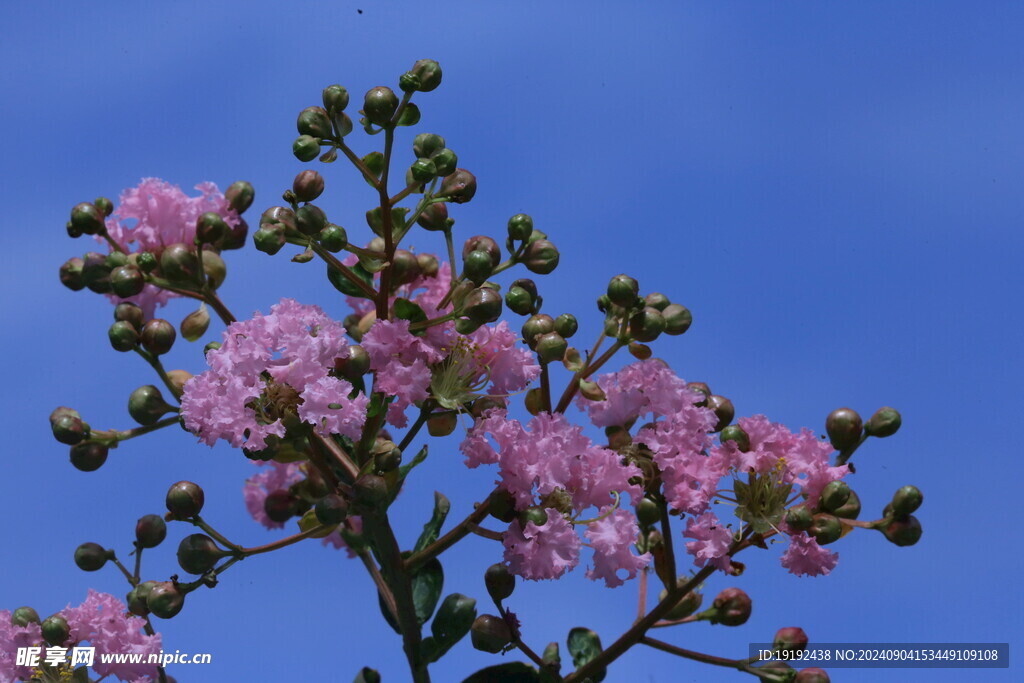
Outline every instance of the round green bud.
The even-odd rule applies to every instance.
[[[225,553],[217,546],[213,539],[204,534],[196,533],[185,537],[180,543],[176,554],[179,565],[184,571],[193,574],[202,574],[213,568],[219,558],[223,557]]]
[[[422,253],[415,255],[420,272],[423,277],[431,278],[436,277],[439,271],[440,264],[436,256],[432,254]]]
[[[389,87],[379,86],[369,90],[364,97],[363,112],[369,122],[379,126],[384,126],[388,124],[399,106],[399,98]]]
[[[411,72],[407,72],[400,77],[399,82],[400,89],[404,92],[415,92],[419,88],[421,83],[419,76]]]
[[[319,522],[326,525],[339,524],[344,521],[348,513],[348,503],[343,497],[335,493],[331,493],[317,500],[314,509],[314,514]]]
[[[490,566],[485,572],[484,578],[486,588],[490,597],[496,602],[500,602],[506,599],[512,595],[514,591],[516,582],[515,577],[504,563],[497,563]]]
[[[269,224],[257,230],[254,234],[254,245],[257,250],[270,255],[276,254],[284,245],[286,240],[284,231],[280,225],[274,224]]]
[[[695,404],[699,407],[704,407],[708,406],[711,395],[712,397],[712,392],[709,386],[704,382],[688,382],[686,386],[690,390],[695,391],[703,395],[705,399]]]
[[[57,441],[64,444],[73,446],[87,439],[90,434],[90,430],[87,424],[85,423],[76,415],[62,415],[51,421],[52,432]]]
[[[712,608],[714,612],[711,621],[729,626],[738,626],[743,624],[749,619],[752,609],[752,601],[745,592],[737,588],[727,588],[719,593],[714,600]]]
[[[180,612],[184,604],[185,596],[173,582],[157,582],[149,591],[146,597],[146,606],[151,613],[160,618],[167,619],[171,618]]]
[[[345,110],[349,103],[349,93],[344,87],[338,84],[333,84],[323,89],[322,94],[322,100],[324,108],[329,112],[340,112]]]
[[[298,202],[309,202],[315,200],[323,193],[325,185],[323,177],[317,171],[308,169],[299,173],[294,179],[292,188]]]
[[[373,474],[364,474],[357,479],[354,486],[354,503],[363,508],[373,508],[386,500],[389,494],[387,484],[383,477]]]
[[[70,220],[66,224],[66,231],[69,237],[73,239],[76,239],[82,236],[81,230],[74,226]]]
[[[502,304],[502,297],[496,290],[486,287],[477,287],[467,296],[463,304],[462,313],[473,321],[482,324],[496,321],[501,316]]]
[[[680,335],[686,332],[692,324],[692,315],[686,307],[678,304],[670,304],[661,309],[661,314],[665,321],[665,332],[670,335]],[[657,309],[657,307],[651,307]]]
[[[435,164],[429,159],[419,158],[410,166],[410,172],[413,179],[420,183],[426,183],[433,179],[437,173]]]
[[[501,617],[488,614],[484,614],[477,617],[471,627],[470,633],[472,646],[478,650],[490,653],[500,653],[512,642],[512,635],[508,625]]]
[[[710,395],[707,400],[707,406],[714,411],[718,421],[712,431],[719,432],[731,423],[735,415],[735,411],[734,406],[730,400],[724,397],[716,395]]]
[[[304,135],[316,138],[330,138],[332,134],[332,128],[330,118],[326,110],[322,107],[316,106],[312,106],[301,111],[297,119],[297,130],[300,135]]]
[[[477,286],[482,285],[493,272],[493,267],[491,258],[485,251],[479,250],[475,250],[464,256],[463,267],[463,275]]]
[[[806,649],[809,640],[807,635],[802,628],[796,627],[785,627],[778,630],[773,639],[773,650],[778,650],[792,655]]]
[[[385,474],[394,470],[401,465],[402,459],[402,451],[396,447],[374,454],[374,462],[375,470],[381,474]]]
[[[154,355],[162,355],[170,351],[176,339],[176,332],[174,326],[168,321],[161,319],[152,319],[144,324],[140,334],[140,340],[145,349]]]
[[[635,342],[628,343],[627,349],[631,355],[640,360],[648,360],[652,355],[652,350],[649,346]]]
[[[524,397],[524,405],[528,412],[534,416],[538,415],[544,410],[543,405],[543,400],[540,388],[536,387],[527,391]]]
[[[661,293],[654,292],[644,296],[644,302],[646,306],[650,306],[664,312],[665,308],[671,303],[667,296]]]
[[[667,620],[673,621],[683,619],[689,617],[699,609],[703,601],[703,595],[693,588],[681,598],[678,603],[669,610],[664,617]],[[668,589],[662,589],[659,595],[659,603],[668,597]],[[677,583],[686,583],[690,577],[679,577]]]
[[[137,522],[135,530],[136,540],[140,547],[145,548],[152,548],[158,546],[166,537],[167,529],[165,521],[161,516],[154,514],[148,514],[140,518]]]
[[[341,373],[343,377],[351,381],[354,381],[360,378],[368,372],[370,368],[370,359],[368,354],[362,346],[358,345],[350,345],[348,349],[348,357],[339,361],[336,358],[335,365],[336,369]]]
[[[419,84],[416,89],[422,92],[429,92],[434,90],[440,85],[442,78],[442,69],[436,61],[428,59],[416,61],[410,72],[418,78]]]
[[[465,169],[457,169],[452,173],[444,177],[438,194],[447,197],[453,202],[458,203],[465,203],[470,201],[475,194],[477,187],[477,182],[474,175]],[[437,165],[436,159],[434,164]]]
[[[78,204],[72,208],[70,222],[74,229],[81,234],[86,234],[91,235],[102,234],[105,230],[102,213],[95,205],[85,202]]]
[[[513,285],[506,293],[505,298],[505,302],[509,309],[519,315],[526,315],[532,312],[534,304],[534,297],[522,287]]]
[[[44,639],[49,645],[58,646],[63,645],[67,640],[70,634],[69,625],[65,618],[59,614],[55,614],[44,620],[41,625],[41,634]]]
[[[118,267],[126,265],[129,263],[129,256],[122,252],[118,251],[115,251],[108,254],[105,258],[105,264],[108,270],[112,270]]]
[[[73,291],[79,291],[86,287],[83,277],[83,269],[84,261],[80,258],[76,257],[68,260],[60,267],[59,274],[60,282],[65,286]]]
[[[158,267],[159,263],[155,255],[150,252],[146,251],[138,253],[136,260],[137,266],[145,273],[151,273]]]
[[[176,519],[187,519],[199,515],[203,507],[205,500],[203,489],[198,485],[189,481],[180,481],[170,486],[165,500],[166,506],[172,517]]]
[[[427,429],[430,436],[438,437],[447,436],[454,432],[458,424],[458,417],[456,413],[452,412],[434,413],[427,421]]]
[[[786,524],[790,527],[798,531],[805,531],[811,528],[814,523],[814,516],[811,510],[805,504],[801,503],[790,508],[787,512],[785,518]]]
[[[150,613],[147,603],[147,599],[152,588],[157,585],[157,582],[150,580],[141,583],[134,587],[126,596],[126,604],[129,612],[138,616],[146,616]]]
[[[272,522],[279,523],[286,522],[298,513],[299,501],[289,490],[277,490],[269,493],[264,500],[263,506],[265,514]]]
[[[267,209],[261,215],[259,223],[261,228],[273,226],[278,226],[287,232],[297,230],[297,218],[294,212],[289,208],[282,206],[275,206]]]
[[[132,350],[139,344],[139,333],[133,325],[126,321],[117,321],[108,329],[108,335],[111,346],[116,350],[122,352],[127,352]]]
[[[83,256],[82,276],[82,280],[86,287],[97,293],[104,294],[111,291],[110,279],[109,278],[111,269],[106,263],[106,256],[95,252],[89,252]]]
[[[660,510],[656,502],[649,497],[645,497],[640,500],[636,507],[636,516],[640,524],[648,527],[660,522]]]
[[[828,415],[826,422],[826,431],[832,444],[835,449],[841,451],[857,445],[861,438],[863,424],[861,418],[857,412],[848,408],[839,408]]]
[[[566,338],[571,338],[578,330],[578,322],[574,315],[568,314],[562,314],[555,319],[554,324],[554,331]]]
[[[825,485],[821,492],[819,500],[819,507],[825,511],[832,513],[841,508],[849,499],[852,492],[850,488],[845,482],[838,480],[834,480]]]
[[[146,285],[145,277],[137,267],[130,265],[125,265],[114,269],[110,275],[110,281],[111,289],[115,295],[124,298],[128,298],[140,293]]]
[[[902,517],[910,514],[914,512],[919,508],[923,501],[923,495],[917,487],[910,485],[902,487],[896,491],[892,499],[892,511],[898,517]]]
[[[509,220],[507,226],[508,236],[510,240],[524,242],[529,239],[534,230],[532,218],[529,215],[520,213],[512,216]]]
[[[197,254],[193,249],[181,243],[169,245],[160,255],[160,266],[164,277],[172,281],[196,281],[199,266]]]
[[[426,229],[432,231],[442,231],[448,229],[454,221],[449,220],[446,204],[442,203],[436,203],[427,206],[417,219],[417,224]]]
[[[538,336],[535,340],[535,347],[540,360],[545,363],[548,363],[562,360],[568,348],[568,343],[561,335],[556,332],[550,332]]]
[[[662,313],[652,307],[646,307],[633,315],[629,321],[629,330],[632,337],[638,341],[643,342],[653,342],[666,328],[666,323]]]
[[[492,493],[488,500],[489,514],[496,519],[507,524],[516,519],[517,515],[515,507],[515,500],[512,494],[502,489],[499,489]]]
[[[624,274],[620,274],[612,278],[609,283],[607,290],[607,295],[610,301],[614,304],[624,308],[631,308],[638,298],[639,286],[636,280]]]
[[[321,230],[327,226],[328,222],[326,215],[319,207],[311,204],[306,204],[296,211],[297,229],[304,234],[310,236],[319,234]]]
[[[431,155],[431,159],[434,163],[439,177],[444,177],[453,173],[457,170],[458,158],[454,151],[448,148],[442,148]]]
[[[422,133],[415,136],[413,143],[413,149],[415,156],[419,159],[428,159],[437,152],[445,148],[445,139],[439,135],[428,133]]]
[[[80,471],[89,472],[97,470],[106,462],[109,448],[101,443],[88,441],[79,443],[71,447],[70,452],[70,461],[73,466]]]
[[[741,453],[750,451],[750,442],[749,435],[738,425],[729,425],[721,429],[720,438],[720,443],[725,444],[728,442],[733,442]]]
[[[825,513],[819,513],[814,515],[812,523],[808,533],[813,536],[819,545],[827,545],[839,539],[842,535],[842,526],[838,518],[833,515]]]
[[[544,526],[548,520],[548,515],[545,509],[539,506],[532,506],[522,511],[518,514],[518,518],[521,525],[524,529],[530,522],[538,526]]]
[[[347,232],[340,226],[333,224],[329,224],[321,230],[318,239],[323,248],[332,253],[337,253],[346,247],[348,243],[347,236]]]
[[[466,318],[460,318],[455,321],[455,328],[456,332],[462,335],[467,335],[471,334],[480,328],[483,323],[480,323],[468,317]]]
[[[115,321],[122,321],[128,323],[137,330],[141,330],[145,321],[142,309],[136,304],[129,302],[121,302],[115,306],[114,313],[114,317]]]
[[[212,211],[201,214],[196,221],[196,239],[205,244],[214,244],[219,242],[229,230],[228,225],[218,213]]]
[[[914,515],[910,515],[904,518],[897,518],[883,528],[883,533],[887,539],[894,544],[902,547],[914,545],[918,542],[922,534],[922,528],[918,519]]]
[[[855,491],[851,489],[850,494],[846,502],[841,506],[830,512],[841,519],[857,519],[861,511],[861,502]]]
[[[90,542],[86,542],[77,547],[74,553],[74,561],[77,566],[84,571],[96,571],[102,568],[109,558],[108,551],[98,544]]]
[[[106,197],[98,197],[93,203],[103,216],[107,217],[111,215],[114,209],[113,201]]]
[[[180,324],[180,329],[183,337],[189,341],[196,341],[202,337],[208,329],[211,319],[209,314],[205,307],[201,306],[200,308],[192,312],[184,318]]]
[[[535,348],[535,341],[538,336],[549,333],[554,331],[554,321],[549,315],[543,314],[536,314],[528,318],[524,324],[521,331],[523,339],[531,348]]]
[[[409,251],[404,249],[397,249],[391,262],[392,278],[392,286],[396,287],[410,283],[419,278],[421,274],[418,260],[416,256]]]
[[[225,196],[231,208],[239,214],[244,213],[252,204],[254,200],[255,194],[253,186],[249,183],[245,181],[236,181],[229,186],[225,192]]]
[[[495,240],[487,236],[482,235],[478,235],[469,238],[464,242],[462,256],[465,261],[473,252],[483,252],[487,257],[490,268],[498,267],[501,259],[501,249]]]
[[[203,349],[204,356],[213,351],[220,349],[222,345],[221,343],[216,341],[208,342],[204,347],[204,351]]]
[[[320,152],[320,143],[316,138],[306,135],[300,135],[293,143],[292,151],[294,156],[299,160],[303,162],[308,162],[316,159]]]
[[[11,624],[15,626],[22,627],[26,626],[30,623],[40,623],[40,618],[35,609],[27,606],[23,606],[14,610],[11,615]]]
[[[864,426],[865,432],[870,436],[882,438],[890,436],[896,433],[901,425],[901,416],[899,412],[890,407],[882,407],[876,411]]]
[[[527,269],[536,274],[547,274],[553,271],[558,265],[560,256],[558,251],[554,244],[544,238],[530,243],[524,252],[522,260]]]

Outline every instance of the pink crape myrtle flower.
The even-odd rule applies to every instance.
[[[603,579],[609,588],[621,586],[624,582],[618,572],[625,571],[628,579],[634,579],[637,573],[651,562],[650,552],[635,556],[630,549],[638,537],[639,529],[635,516],[622,508],[612,511],[610,507],[602,508],[600,518],[588,524],[585,536],[594,550],[593,567],[587,570],[586,577],[594,580]]]
[[[32,667],[17,665],[16,654],[19,648],[36,647],[41,646],[42,638],[39,623],[29,623],[24,626],[16,626],[11,622],[12,614],[9,610],[0,610],[0,681],[6,681],[27,680],[32,674]]]
[[[556,509],[546,508],[547,521],[539,526],[531,520],[523,527],[518,520],[514,520],[504,536],[503,542],[505,549],[504,558],[513,573],[529,580],[557,579],[578,564],[581,542],[572,525]]]
[[[105,221],[107,232],[120,246],[132,253],[147,251],[159,256],[166,247],[176,243],[193,244],[195,236],[195,224],[198,217],[207,211],[219,214],[230,228],[237,227],[242,220],[213,182],[201,182],[193,188],[200,192],[199,196],[189,197],[177,186],[156,178],[144,178],[137,187],[124,190],[114,211]],[[168,300],[180,295],[147,284],[140,294],[124,299],[112,294],[108,295],[113,302],[129,301],[140,306],[146,318],[152,318],[155,308],[165,305]],[[96,237],[102,244],[107,244],[103,237]]]
[[[145,623],[143,619],[128,614],[125,604],[113,596],[90,589],[85,601],[78,607],[68,607],[61,611],[69,626],[70,640],[76,643],[87,641],[100,653],[126,653],[143,655],[143,663],[103,663],[98,656],[92,668],[101,676],[113,675],[122,680],[136,680],[142,677],[157,678],[157,665],[144,663],[148,656],[161,652],[162,639],[159,633],[151,636],[142,632]]]
[[[828,575],[837,564],[839,555],[820,546],[815,539],[804,532],[790,536],[790,545],[781,557],[781,565],[797,576],[809,576]]]
[[[689,517],[683,537],[695,539],[686,543],[686,549],[695,559],[694,564],[699,567],[710,564],[723,571],[727,571],[730,565],[730,560],[727,553],[733,538],[732,532],[711,512],[707,511],[697,517]]]
[[[220,438],[251,451],[264,450],[269,436],[285,437],[285,427],[279,415],[279,401],[292,406],[296,401],[299,418],[324,437],[335,433],[358,439],[364,422],[368,400],[362,393],[351,399],[352,386],[347,381],[331,376],[335,359],[346,356],[348,349],[343,326],[325,315],[319,307],[283,299],[265,316],[258,314],[250,320],[232,323],[225,331],[221,348],[208,352],[206,357],[211,369],[192,378],[185,384],[181,411],[186,427],[211,446]]]
[[[376,374],[374,390],[396,398],[389,406],[387,417],[388,422],[397,427],[404,427],[407,423],[405,409],[415,402],[424,400],[428,396],[431,379],[430,366],[444,359],[443,351],[409,331],[409,322],[405,320],[376,320],[363,337],[361,343],[370,358],[370,367]]]
[[[599,376],[596,381],[607,397],[602,401],[592,401],[581,396],[577,398],[577,405],[588,412],[591,422],[597,427],[623,426],[643,415],[667,416],[678,412],[704,399],[703,395],[687,387],[685,381],[677,376],[668,365],[658,359],[649,359],[630,364],[618,371]]]

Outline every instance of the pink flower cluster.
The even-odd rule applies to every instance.
[[[634,515],[622,509],[612,509],[615,496],[627,492],[635,502],[641,493],[639,487],[628,482],[641,473],[638,468],[623,462],[623,457],[610,449],[593,445],[578,426],[570,424],[563,415],[543,413],[533,418],[525,427],[502,409],[490,409],[476,422],[460,446],[470,468],[490,463],[499,465],[499,486],[512,495],[519,511],[561,497],[576,514],[591,507],[599,508],[598,519],[587,524],[586,535],[594,551],[594,566],[587,574],[591,579],[603,578],[610,587],[622,584],[617,570],[625,570],[631,579],[650,560],[648,555],[634,556],[629,549],[636,539],[638,529]],[[512,522],[504,538],[505,558],[513,572],[527,579],[549,579],[559,577],[578,563],[581,541],[574,530],[572,522],[555,507],[546,507],[547,520],[541,526],[530,520],[524,527],[518,519]]]
[[[258,314],[248,321],[231,323],[225,331],[221,348],[209,352],[206,357],[211,369],[189,380],[184,387],[181,412],[187,428],[210,446],[220,439],[253,451],[265,449],[268,436],[284,437],[286,429],[280,414],[282,401],[288,401],[285,385],[298,394],[297,416],[322,435],[339,434],[357,438],[364,422],[368,400],[365,395],[349,396],[353,389],[348,381],[330,375],[335,359],[346,355],[348,350],[344,327],[324,314],[319,307],[300,304],[292,299],[283,299],[265,316]]]
[[[90,589],[86,599],[79,607],[69,606],[59,612],[69,624],[69,640],[61,646],[70,647],[87,641],[99,653],[126,653],[144,655],[143,659],[160,652],[162,641],[160,634],[150,636],[141,632],[145,621],[127,613],[125,604],[113,596]],[[11,625],[11,612],[2,609],[0,613],[0,681],[28,680],[31,675],[30,667],[16,666],[15,655],[19,647],[41,647],[42,639],[38,623],[20,627]],[[102,677],[111,675],[123,680],[139,683],[157,680],[157,666],[144,663],[104,663],[96,656],[93,667],[94,671]]]
[[[195,236],[195,224],[198,217],[207,212],[214,212],[220,215],[230,227],[236,227],[242,221],[213,182],[203,182],[194,187],[201,195],[189,198],[179,187],[157,178],[144,178],[137,187],[124,190],[114,211],[105,221],[108,234],[124,248],[132,252],[149,251],[158,256],[165,247],[178,243],[192,246]],[[165,305],[168,300],[179,295],[147,284],[142,292],[127,299],[109,295],[114,302],[129,301],[141,306],[147,318],[151,318],[156,307]],[[105,244],[103,238],[96,238]]]

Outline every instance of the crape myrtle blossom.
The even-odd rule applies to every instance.
[[[69,639],[60,646],[68,648],[84,643],[95,648],[96,653],[121,653],[142,655],[143,663],[104,663],[98,656],[94,658],[93,669],[100,677],[112,676],[125,681],[149,682],[157,680],[157,665],[145,663],[150,654],[159,654],[163,643],[160,634],[148,635],[143,632],[145,623],[143,619],[127,613],[125,604],[112,595],[90,589],[85,601],[77,607],[68,606],[58,613],[68,622]],[[43,641],[39,624],[31,623],[23,627],[11,624],[11,612],[0,609],[0,681],[30,680],[34,672],[31,667],[15,665],[18,647],[48,647]]]
[[[257,313],[251,320],[232,323],[225,330],[221,347],[205,354],[211,369],[190,379],[184,387],[181,411],[186,427],[211,446],[220,438],[251,451],[264,450],[269,436],[285,437],[287,420],[295,418],[311,425],[319,435],[341,434],[357,439],[364,423],[368,399],[362,393],[351,399],[352,385],[345,380],[330,375],[336,358],[346,357],[348,350],[344,327],[324,314],[319,307],[282,299],[266,316]]]
[[[612,508],[616,498],[627,492],[633,501],[640,499],[641,489],[629,480],[642,475],[638,467],[626,463],[619,454],[609,449],[593,445],[578,426],[570,424],[564,415],[544,413],[536,416],[524,427],[519,421],[510,419],[503,408],[491,408],[478,419],[460,446],[470,468],[490,463],[499,465],[498,486],[512,495],[517,509],[524,510],[539,503],[545,507],[547,519],[544,523],[513,521],[504,537],[505,558],[513,572],[527,579],[551,579],[559,577],[578,563],[581,542],[566,515],[571,511],[578,513],[593,506],[599,509],[599,516],[589,523],[586,534],[595,552],[594,567],[587,575],[592,579],[603,578],[610,587],[622,584],[616,571],[623,568],[631,577],[649,561],[649,556],[632,556],[630,548],[637,538],[636,519],[630,511]]]
[[[181,243],[192,246],[195,237],[196,221],[203,213],[214,212],[221,216],[230,228],[240,225],[240,217],[214,183],[204,182],[194,186],[200,196],[190,197],[177,186],[157,178],[143,178],[138,186],[123,191],[113,212],[105,221],[107,232],[120,246],[132,253],[147,251],[159,257],[165,247]],[[180,295],[147,283],[140,294],[123,299],[111,293],[107,296],[114,302],[128,301],[140,305],[146,318],[151,318],[156,307],[165,305],[168,300]],[[97,240],[106,245],[102,237],[98,235]]]

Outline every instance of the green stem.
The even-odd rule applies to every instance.
[[[645,636],[637,642],[661,651],[688,659],[711,665],[736,669],[740,671],[746,671],[750,668],[746,660],[729,659],[685,649]],[[762,672],[751,672],[757,674]]]
[[[566,410],[579,387],[579,381],[588,378],[601,367],[620,349],[626,344],[618,339],[602,356],[592,363],[588,359],[587,366],[573,377],[563,394],[554,412],[562,413]]]
[[[378,293],[362,279],[353,273],[351,269],[343,264],[336,257],[314,241],[310,240],[309,245],[317,255],[333,268],[337,270],[348,280],[362,291],[370,300],[375,300]]]
[[[361,171],[365,178],[375,189],[380,187],[380,181],[358,156],[348,147],[343,139],[331,142],[331,144],[342,151],[342,152],[357,169]]]
[[[406,449],[411,443],[427,420],[433,408],[433,400],[425,401],[416,420],[404,436],[401,442],[397,448],[404,453]]]
[[[474,527],[484,520],[490,511],[490,495],[484,501],[475,505],[475,509],[470,514],[447,533],[420,551],[405,559],[405,568],[412,574],[430,560],[438,556],[447,549],[472,532]]]
[[[134,350],[154,369],[175,400],[180,400],[182,392],[170,379],[158,357],[141,349],[137,345]]]
[[[199,516],[197,515],[187,520],[207,533],[212,538],[219,543],[234,552],[242,552],[241,546],[230,541],[207,523]]]
[[[869,438],[868,434],[864,433],[856,444],[846,450],[840,452],[837,456],[835,462],[836,467],[846,464],[859,447]]]

